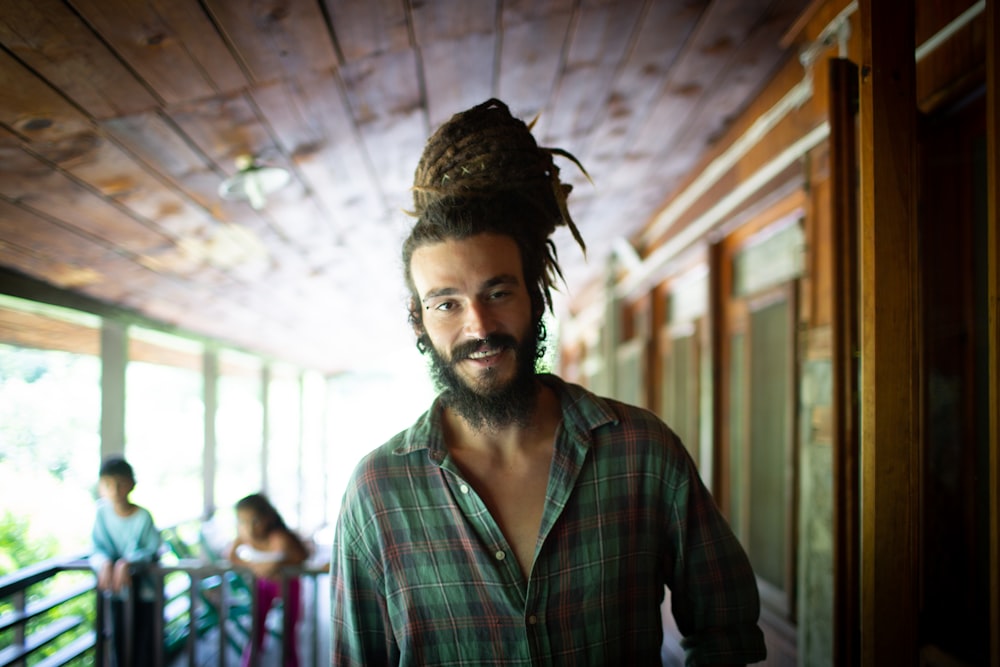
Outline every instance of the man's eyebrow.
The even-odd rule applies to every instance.
[[[457,288],[451,287],[443,287],[430,290],[422,297],[421,302],[424,303],[432,299],[444,296],[450,296],[458,293]]]
[[[515,275],[509,274],[502,274],[484,281],[481,287],[482,290],[486,290],[501,285],[510,284],[517,285],[520,281]]]
[[[480,287],[480,291],[488,290],[501,285],[516,285],[520,283],[519,279],[514,274],[501,274],[484,281]],[[422,304],[436,298],[451,296],[459,293],[458,289],[454,287],[442,287],[429,290],[421,299]]]

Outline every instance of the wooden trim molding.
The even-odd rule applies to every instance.
[[[860,242],[861,274],[862,407],[861,412],[862,471],[861,664],[872,667],[891,664],[917,664],[919,588],[920,398],[916,170],[915,26],[914,5],[862,0],[859,4],[862,50],[859,117],[861,194]]]
[[[833,268],[833,395],[834,553],[834,620],[833,665],[854,665],[859,663],[860,590],[860,483],[858,475],[860,455],[859,440],[858,356],[860,345],[858,338],[858,285],[859,273],[857,252],[858,201],[856,185],[857,163],[857,123],[858,67],[847,59],[832,59],[829,64],[830,87],[831,161]]]
[[[994,1],[986,3],[987,41],[986,65],[987,77],[987,112],[986,116],[988,199],[988,273],[989,399],[989,463],[990,471],[989,512],[990,628],[1000,628],[1000,201],[1000,99],[1000,10]],[[992,632],[990,638],[990,665],[1000,667],[1000,632]]]

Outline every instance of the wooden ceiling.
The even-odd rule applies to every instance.
[[[569,162],[560,167],[574,187],[569,206],[589,248],[587,259],[565,238],[557,238],[570,294],[601,278],[612,245],[636,235],[784,59],[796,55],[782,39],[810,3],[806,0],[4,0],[0,19],[0,266],[181,329],[329,372],[393,366],[414,349],[406,322],[399,245],[409,226],[411,177],[427,136],[452,114],[497,96],[521,119],[538,118],[534,133],[541,145],[565,148],[579,158],[594,180],[589,184]],[[245,154],[291,171],[291,182],[260,209],[219,197],[219,184],[237,171],[236,158]]]

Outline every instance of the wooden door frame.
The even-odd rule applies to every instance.
[[[989,467],[990,483],[989,510],[990,628],[1000,628],[1000,265],[1000,220],[1000,135],[1000,101],[997,96],[1000,89],[1000,11],[995,0],[986,2],[987,42],[986,64],[987,80],[987,103],[986,126],[987,146],[988,284],[987,288],[988,298],[989,397]],[[990,665],[1000,667],[1000,633],[992,632],[990,639]]]
[[[917,182],[915,12],[913,3],[887,3],[874,0],[859,0],[862,51],[859,96],[860,175],[861,349],[861,464],[861,664],[872,667],[889,664],[918,664],[920,483],[920,415],[919,322],[916,187]]]
[[[858,86],[858,66],[847,59],[831,59],[829,63],[830,139],[833,263],[833,369],[834,583],[833,665],[854,665],[860,662],[860,526],[859,357],[860,349],[859,332],[858,259],[857,134],[856,122]]]

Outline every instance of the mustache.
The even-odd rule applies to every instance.
[[[516,350],[518,346],[517,340],[512,335],[500,333],[488,334],[485,338],[475,340],[471,340],[457,345],[452,349],[452,364],[466,358],[484,346],[498,350],[507,348]]]

